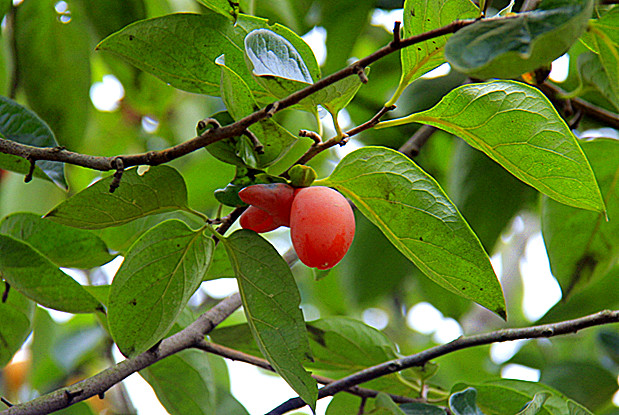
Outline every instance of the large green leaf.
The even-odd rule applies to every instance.
[[[73,147],[80,143],[86,130],[89,113],[92,107],[89,96],[89,92],[91,84],[90,59],[91,46],[89,40],[89,34],[84,17],[79,7],[69,7],[70,21],[65,20],[67,16],[61,17],[54,7],[59,3],[55,0],[26,1],[15,9],[15,43],[17,71],[20,85],[24,88],[29,105],[36,113],[50,125],[61,145]]]
[[[506,379],[492,381],[474,385],[467,385],[459,384],[454,387],[455,390],[459,390],[464,389],[468,386],[473,386],[478,393],[477,400],[477,404],[486,415],[503,415],[509,413],[516,413],[520,411],[535,398],[536,394],[547,393],[550,395],[544,403],[538,414],[545,415],[562,415],[576,413],[586,415],[591,413],[590,411],[550,387],[540,383]],[[581,412],[571,412],[570,407],[578,410]]]
[[[208,355],[201,351],[189,349],[168,357],[142,370],[140,374],[153,388],[159,400],[168,412],[173,415],[208,415],[216,413],[215,409],[216,403],[216,394],[214,381],[211,371]]]
[[[96,235],[88,231],[64,226],[42,218],[38,215],[31,213],[14,213],[0,220],[0,234],[6,234],[29,244],[46,257],[59,266],[63,267],[89,269],[102,265],[112,260],[115,256],[110,254],[104,242]]]
[[[34,315],[35,304],[17,291],[13,290],[8,293],[6,301],[0,302],[0,321],[2,321],[0,328],[0,367],[4,367],[12,358],[15,353],[19,350],[29,335],[32,329],[32,323]],[[0,287],[3,292],[6,288],[2,283]]]
[[[214,246],[213,240],[201,231],[193,231],[184,223],[178,220],[168,220],[151,229],[136,241],[127,253],[124,261],[113,280],[109,296],[108,319],[111,334],[119,348],[127,356],[134,356],[148,349],[159,341],[168,332],[194,292],[200,284],[209,267]]]
[[[616,109],[619,109],[619,8],[615,7],[599,19],[592,22],[590,30],[597,53],[595,56],[590,56],[587,60],[588,65],[581,65],[581,58],[579,55],[579,68],[584,79],[595,85],[600,91],[605,96],[612,102]]]
[[[121,225],[142,217],[173,210],[187,208],[187,192],[183,177],[174,169],[165,165],[152,167],[141,175],[136,167],[124,172],[120,186],[114,193],[110,193],[109,188],[113,180],[113,175],[102,179],[63,202],[47,213],[45,217],[64,225],[87,229],[97,229]]]
[[[239,230],[222,240],[236,274],[246,317],[252,333],[262,353],[276,371],[299,395],[311,407],[315,409],[317,394],[316,382],[303,367],[301,361],[306,360],[311,356],[305,326],[300,308],[300,295],[289,267],[273,246],[253,231]]]
[[[514,78],[526,72],[532,71],[551,62],[566,52],[585,30],[593,9],[594,0],[554,0],[543,2],[537,10],[520,14],[506,20],[481,20],[458,31],[450,38],[445,47],[445,56],[454,69],[477,78]]]
[[[379,147],[365,147],[349,154],[339,163],[329,178],[322,180],[322,184],[334,187],[348,197],[367,218],[378,227],[393,244],[431,279],[448,290],[476,302],[505,318],[505,304],[500,285],[484,249],[466,222],[435,180],[402,154],[390,149]]]
[[[11,100],[0,96],[0,138],[14,141],[23,144],[39,147],[58,147],[57,143],[53,133],[45,122],[34,113]],[[42,160],[36,162],[36,167],[34,171],[34,176],[52,181],[59,186],[66,189],[67,185],[64,174],[64,163]],[[0,158],[0,168],[26,174],[30,167],[28,161],[20,157],[1,153]]]
[[[264,148],[264,154],[254,154],[251,142],[245,137],[240,137],[236,140],[243,140],[239,144],[245,143],[247,150],[238,155],[246,165],[252,168],[264,168],[272,164],[284,155],[297,140],[290,132],[271,119],[267,119],[250,126],[249,130],[254,133]],[[221,94],[227,109],[234,120],[238,120],[259,109],[248,86],[240,76],[223,64],[221,70]],[[256,160],[254,165],[248,162],[248,159]],[[243,156],[249,151],[250,156]]]
[[[122,57],[137,67],[156,76],[165,82],[177,88],[191,92],[218,96],[220,92],[220,68],[215,63],[215,59],[224,53],[226,57],[226,64],[247,81],[252,92],[264,95],[264,92],[253,79],[246,67],[243,51],[243,39],[246,33],[241,28],[233,26],[229,19],[213,11],[202,15],[186,13],[168,15],[136,22],[109,36],[98,45],[96,49],[109,51]]]
[[[103,309],[103,306],[78,283],[28,244],[7,235],[0,234],[0,273],[3,279],[9,283],[12,287],[41,305],[62,311],[73,313],[92,312]]]
[[[474,18],[479,14],[478,8],[469,0],[406,0],[404,4],[403,23],[403,37],[411,37],[444,26],[456,20]],[[394,103],[408,85],[426,72],[445,62],[443,51],[448,36],[441,36],[417,44],[401,50],[401,57],[402,73],[399,86],[394,96],[386,105],[387,106]]]
[[[496,81],[486,83],[465,85],[451,91],[433,108],[398,119],[380,123],[378,127],[386,127],[414,122],[429,124],[459,136],[476,149],[482,151],[518,178],[543,193],[562,203],[589,210],[604,211],[604,204],[592,170],[573,134],[548,100],[536,88],[513,81]]]
[[[566,297],[574,291],[582,288],[604,276],[617,263],[619,256],[619,189],[617,183],[619,179],[619,167],[616,162],[619,158],[619,141],[611,139],[595,139],[597,140],[581,143],[582,147],[590,161],[605,199],[609,220],[602,214],[575,209],[558,203],[546,197],[542,203],[542,229],[553,275],[558,281]]]

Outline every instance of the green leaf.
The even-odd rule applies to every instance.
[[[376,408],[384,408],[388,410],[391,414],[396,415],[406,415],[406,412],[399,408],[389,395],[383,392],[379,392],[376,398]]]
[[[140,371],[140,374],[153,388],[159,400],[168,412],[173,415],[209,415],[215,413],[216,401],[216,395],[215,386],[207,354],[201,351],[189,349],[168,357]]]
[[[3,321],[0,325],[0,367],[4,367],[12,358],[26,340],[32,330],[32,324],[34,316],[35,304],[31,301],[15,290],[10,290],[7,297],[6,301],[0,302],[0,321]],[[6,285],[1,283],[2,291],[6,290]]]
[[[619,83],[619,78],[614,79],[612,74],[608,72],[600,55],[589,51],[581,53],[578,57],[578,70],[584,82],[593,86],[613,104],[617,108],[619,108],[619,87],[615,86]],[[614,57],[610,53],[609,58]]]
[[[520,411],[515,415],[535,415],[540,413],[542,406],[551,395],[550,393],[546,392],[540,392],[536,393],[532,401],[528,402],[526,406]]]
[[[449,398],[449,406],[452,411],[455,415],[484,415],[477,406],[476,401],[477,395],[477,391],[473,388],[469,387],[463,391],[452,394]]]
[[[166,166],[153,166],[141,175],[136,167],[125,171],[119,188],[113,193],[109,193],[109,187],[113,180],[113,175],[102,179],[63,202],[47,213],[45,217],[61,224],[86,229],[97,229],[121,225],[142,217],[158,213],[187,208],[187,190],[182,176],[173,168]]]
[[[43,219],[38,215],[31,213],[14,213],[0,220],[0,233],[8,235],[27,243],[58,266],[63,267],[88,269],[100,266],[112,260],[116,256],[110,254],[104,242],[97,236],[91,232],[65,226]]]
[[[225,248],[222,244],[218,244],[215,248],[210,266],[207,273],[204,277],[204,281],[228,277],[229,278],[235,277],[235,273],[226,252]]]
[[[121,0],[101,1],[79,0],[80,4],[84,10],[88,18],[90,24],[95,30],[98,39],[101,39],[137,20],[146,18],[146,6],[143,0]]]
[[[612,359],[615,364],[619,365],[619,333],[613,332],[609,330],[600,331],[597,335],[598,342],[603,348],[607,355]]]
[[[326,415],[332,415],[353,414],[358,412],[362,402],[360,397],[351,394],[343,393],[339,393],[334,395],[328,406],[326,410]]]
[[[0,234],[0,274],[12,287],[43,306],[71,313],[79,313],[99,311],[104,307],[78,283],[62,271],[55,265],[28,244],[6,235]]]
[[[57,143],[53,133],[45,122],[33,112],[23,107],[12,100],[0,96],[0,138],[14,141],[23,144],[39,147],[58,147]],[[68,188],[64,174],[64,163],[42,160],[37,162],[33,176],[52,181],[64,190]],[[0,154],[0,167],[4,169],[27,174],[29,169],[29,162],[21,157],[5,154]]]
[[[468,386],[474,387],[477,391],[477,404],[486,415],[503,415],[509,413],[516,413],[520,411],[540,393],[546,393],[550,395],[538,413],[545,415],[564,415],[570,413],[569,406],[576,408],[583,414],[592,415],[590,411],[550,387],[540,383],[506,379],[497,380],[473,385],[465,385],[459,384],[454,387],[455,390],[463,389]]]
[[[520,14],[505,20],[481,20],[458,31],[450,38],[445,46],[445,57],[455,70],[477,78],[514,78],[548,64],[565,53],[585,30],[593,9],[594,0],[557,0],[543,2],[537,10]]]
[[[126,356],[134,356],[148,349],[158,342],[170,329],[192,295],[200,284],[209,267],[214,247],[213,240],[201,231],[192,231],[184,222],[177,220],[168,220],[149,230],[134,243],[127,254],[124,261],[113,280],[109,298],[108,311],[108,318],[111,334],[119,348]]]
[[[398,357],[395,351],[395,345],[381,332],[356,320],[344,317],[332,317],[324,319],[317,320],[307,324],[311,348],[314,360],[309,366],[318,370],[345,371],[350,373],[394,359]]]
[[[392,244],[417,266],[431,279],[443,287],[459,295],[472,300],[505,318],[505,304],[500,285],[486,253],[466,222],[435,180],[402,154],[390,149],[379,147],[365,147],[349,154],[339,163],[331,175],[321,183],[335,188],[351,199],[360,211],[385,234]]]
[[[617,263],[619,256],[619,190],[618,186],[619,170],[617,163],[619,159],[619,141],[611,139],[597,139],[593,141],[583,142],[581,145],[591,164],[604,197],[610,219],[608,222],[604,214],[575,209],[546,198],[542,201],[542,230],[553,276],[557,279],[566,297],[603,277]]]
[[[78,403],[60,410],[53,413],[56,415],[96,415],[90,405],[85,402],[78,402]]]
[[[80,143],[86,130],[90,110],[92,106],[89,96],[91,83],[90,64],[90,56],[91,48],[88,29],[85,23],[85,18],[79,7],[70,7],[70,21],[64,23],[55,9],[56,0],[27,1],[15,9],[15,44],[17,70],[19,74],[19,83],[24,89],[30,108],[49,124],[59,142],[64,146],[74,147]],[[53,81],[49,78],[53,73]]]
[[[254,133],[264,148],[264,154],[256,154],[250,141],[245,136],[237,138],[235,156],[241,159],[245,165],[251,168],[263,168],[272,164],[283,156],[298,139],[272,119],[267,119],[250,126],[249,130]],[[240,76],[225,65],[221,65],[221,79],[222,97],[228,111],[234,120],[238,120],[259,109],[248,86]],[[255,165],[248,163],[248,154],[258,159]],[[246,150],[242,151],[244,141]]]
[[[512,81],[496,81],[486,83],[465,85],[451,91],[433,108],[398,119],[379,123],[378,128],[415,122],[433,125],[460,137],[475,148],[485,153],[518,178],[543,193],[562,203],[585,209],[603,212],[605,208],[600,192],[589,164],[571,131],[545,96],[534,87]]]
[[[290,269],[284,260],[268,242],[253,231],[239,230],[222,240],[236,274],[246,317],[252,333],[262,353],[276,371],[299,395],[311,407],[315,409],[317,394],[316,382],[302,366],[301,361],[309,359],[310,351],[305,326],[300,308],[300,296]]]
[[[220,92],[220,68],[215,63],[215,59],[222,54],[226,54],[226,64],[248,82],[253,93],[265,95],[263,89],[255,82],[246,66],[242,46],[246,32],[240,28],[232,25],[229,19],[214,12],[201,15],[186,13],[168,15],[136,22],[109,36],[97,46],[97,50],[106,50],[122,57],[135,66],[154,75],[176,88],[191,92],[219,96]]]
[[[227,0],[197,0],[206,7],[213,11],[222,15],[233,21],[235,20],[238,14],[239,10],[239,3],[235,3]]]
[[[600,91],[605,96],[612,102],[616,109],[619,109],[619,31],[617,28],[619,24],[619,8],[615,7],[599,19],[592,22],[590,30],[594,40],[595,46],[598,50],[597,61],[594,65],[593,73],[589,73],[588,68],[580,68],[580,56],[579,59],[579,67],[585,79],[591,81]]]
[[[474,18],[479,15],[479,9],[469,0],[440,0],[436,1],[420,0],[406,0],[404,4],[403,23],[403,37],[408,38],[446,25],[456,20]],[[441,36],[417,44],[401,50],[401,57],[402,73],[399,86],[394,96],[385,106],[393,104],[409,84],[427,72],[437,67],[445,61],[443,50],[447,41],[447,36]]]
[[[414,402],[412,403],[406,403],[400,405],[400,409],[407,415],[447,415],[446,411],[442,408],[435,406],[423,403],[418,403]]]
[[[311,101],[317,105],[321,105],[333,115],[336,116],[340,110],[346,107],[354,97],[363,84],[358,76],[349,76],[349,77],[330,85],[305,99]],[[370,74],[370,69],[368,66],[365,70],[366,76]]]

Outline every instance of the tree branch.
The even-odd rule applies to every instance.
[[[467,348],[499,342],[503,342],[524,339],[545,338],[574,333],[585,328],[619,322],[619,310],[612,311],[606,310],[585,317],[556,323],[516,329],[506,329],[468,337],[461,337],[451,342],[428,349],[422,352],[399,359],[392,360],[363,370],[336,381],[320,389],[318,395],[319,399],[329,396],[365,382],[415,366],[421,366],[434,359]],[[289,411],[300,408],[306,405],[304,401],[297,397],[289,400],[271,411],[266,415],[282,415]]]
[[[276,372],[267,360],[244,353],[218,344],[202,340],[193,347],[209,353],[215,354],[225,358],[250,364],[272,372]],[[354,386],[343,391],[360,397],[373,398],[377,396],[379,392],[375,390]],[[390,394],[389,395],[396,403],[419,402],[423,400],[408,397]],[[335,380],[319,375],[311,375],[319,383],[326,385],[333,383]]]
[[[25,403],[17,404],[1,412],[2,415],[24,415],[45,414],[60,410],[76,403],[97,395],[102,395],[110,388],[132,374],[147,367],[168,356],[190,347],[202,341],[204,336],[236,310],[241,304],[240,294],[236,293],[225,299],[203,314],[194,322],[186,328],[164,340],[157,346],[133,358],[129,358],[87,379],[47,394]]]

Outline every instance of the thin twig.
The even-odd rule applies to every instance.
[[[360,371],[332,383],[319,390],[318,398],[320,399],[374,379],[412,367],[421,366],[436,358],[467,348],[499,342],[503,342],[524,339],[545,338],[574,333],[584,328],[619,322],[619,310],[612,311],[606,310],[585,317],[556,323],[516,329],[506,329],[468,337],[461,337],[451,342],[428,349],[422,352],[399,359],[392,360]],[[306,405],[304,401],[298,397],[289,400],[268,413],[268,415],[282,415],[292,410],[300,408]]]
[[[432,135],[438,128],[428,125],[422,125],[398,150],[409,157],[416,157],[419,153],[421,149],[426,143]]]

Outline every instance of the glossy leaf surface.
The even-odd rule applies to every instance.
[[[593,9],[594,2],[590,0],[557,0],[542,3],[537,10],[520,14],[505,20],[481,20],[458,31],[450,38],[445,47],[445,56],[453,68],[468,75],[483,79],[490,78],[514,78],[524,73],[532,71],[551,62],[565,53],[584,31]]]
[[[45,122],[33,112],[6,97],[0,97],[0,138],[11,140],[23,144],[39,147],[57,147],[58,145],[53,133]],[[64,163],[41,160],[36,162],[36,166],[33,176],[52,181],[62,188],[66,189],[67,185],[64,174]],[[2,153],[0,157],[0,168],[24,174],[28,173],[30,163],[23,158]]]
[[[160,340],[170,329],[193,293],[198,287],[210,264],[215,242],[201,231],[193,231],[179,220],[168,220],[149,230],[132,245],[113,280],[109,296],[108,317],[111,334],[119,348],[126,356],[134,356],[148,349]]]
[[[315,409],[317,394],[316,384],[300,363],[310,357],[310,351],[303,317],[299,307],[300,299],[297,287],[289,267],[273,247],[268,242],[253,231],[239,230],[222,240],[236,274],[247,320],[254,338],[264,356],[278,373],[299,395],[307,403]]]
[[[385,127],[415,122],[433,125],[460,137],[475,148],[485,153],[518,178],[543,193],[562,203],[589,210],[604,211],[604,204],[592,170],[573,134],[548,100],[536,89],[525,84],[511,81],[495,81],[487,83],[465,85],[451,91],[434,108],[399,119],[387,121],[379,124]]]
[[[471,299],[505,318],[505,306],[501,288],[487,255],[480,243],[451,201],[447,197],[437,182],[401,153],[382,147],[365,147],[349,154],[341,161],[331,175],[321,183],[335,188],[351,199],[358,209],[383,232],[393,245],[435,282],[458,295]]]
[[[20,292],[43,306],[71,313],[77,313],[92,312],[103,309],[102,305],[71,277],[64,273],[55,265],[28,244],[6,235],[0,234],[0,272],[4,280],[10,283],[12,288]]]
[[[63,202],[47,213],[45,217],[64,225],[85,229],[97,229],[121,225],[142,217],[167,211],[181,209],[187,206],[187,192],[183,178],[175,169],[167,166],[154,166],[140,176],[136,167],[125,171],[119,188],[113,193],[109,193],[109,187],[113,180],[113,175],[100,180]]]
[[[115,256],[109,252],[104,242],[96,235],[88,231],[64,226],[42,218],[38,215],[31,213],[15,213],[0,220],[0,234],[5,234],[26,242],[58,266],[62,267],[87,269],[100,266],[112,260]]]

